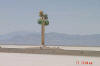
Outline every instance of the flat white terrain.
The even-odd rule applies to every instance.
[[[62,55],[52,55],[38,54],[28,54],[14,53],[0,53],[0,66],[100,66],[100,57],[90,57],[80,56],[76,56]],[[86,62],[84,61],[88,62],[92,62],[92,64],[81,64],[81,62]],[[78,64],[75,62],[79,61],[79,64]]]
[[[54,48],[52,47],[58,47],[65,50],[83,50],[96,51],[100,51],[100,47],[85,47],[79,46],[81,47],[74,46],[76,47],[72,46],[48,46],[50,47]],[[0,45],[2,48],[28,48],[41,47],[39,46],[32,46],[28,45],[30,46],[26,45]]]

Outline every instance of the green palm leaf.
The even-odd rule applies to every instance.
[[[47,19],[45,22],[46,27],[48,24],[49,26],[49,21]]]
[[[42,24],[43,20],[41,19],[39,19],[38,22],[38,24]]]
[[[44,20],[40,19],[38,20],[38,24],[42,24],[44,21],[46,26],[49,25],[49,21],[48,20],[42,21]]]

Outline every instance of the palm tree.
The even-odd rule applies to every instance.
[[[48,16],[47,14],[43,14],[43,11],[40,11],[39,13],[40,19],[38,20],[38,24],[42,25],[41,26],[41,47],[45,47],[45,26],[49,25]]]

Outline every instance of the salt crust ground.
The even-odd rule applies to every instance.
[[[85,47],[79,46],[81,47],[75,46],[48,46],[51,47],[58,47],[65,50],[83,50],[96,51],[100,51],[100,47]],[[2,48],[29,48],[40,47],[38,46],[32,46],[28,45],[30,46],[26,45],[0,45]]]
[[[92,57],[78,56],[63,55],[53,55],[39,54],[30,54],[16,53],[0,53],[0,66],[100,66],[100,57]],[[76,61],[81,61],[79,62],[84,61],[89,61],[87,62],[91,61],[94,63],[90,65],[86,64],[88,65],[80,64],[76,64]]]

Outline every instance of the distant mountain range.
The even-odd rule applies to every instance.
[[[100,34],[86,35],[72,35],[59,33],[55,33],[51,32],[53,33],[46,33],[45,36],[45,41],[46,45],[66,45],[77,46],[75,45],[80,46],[82,46],[80,45],[85,46],[100,46]],[[41,34],[36,32],[34,33],[30,32],[26,32],[24,31],[22,32],[14,32],[9,34],[3,35],[0,36],[0,44],[11,44],[16,45],[17,43],[17,45],[21,44],[22,46],[22,44],[27,45],[40,45],[41,43]]]

